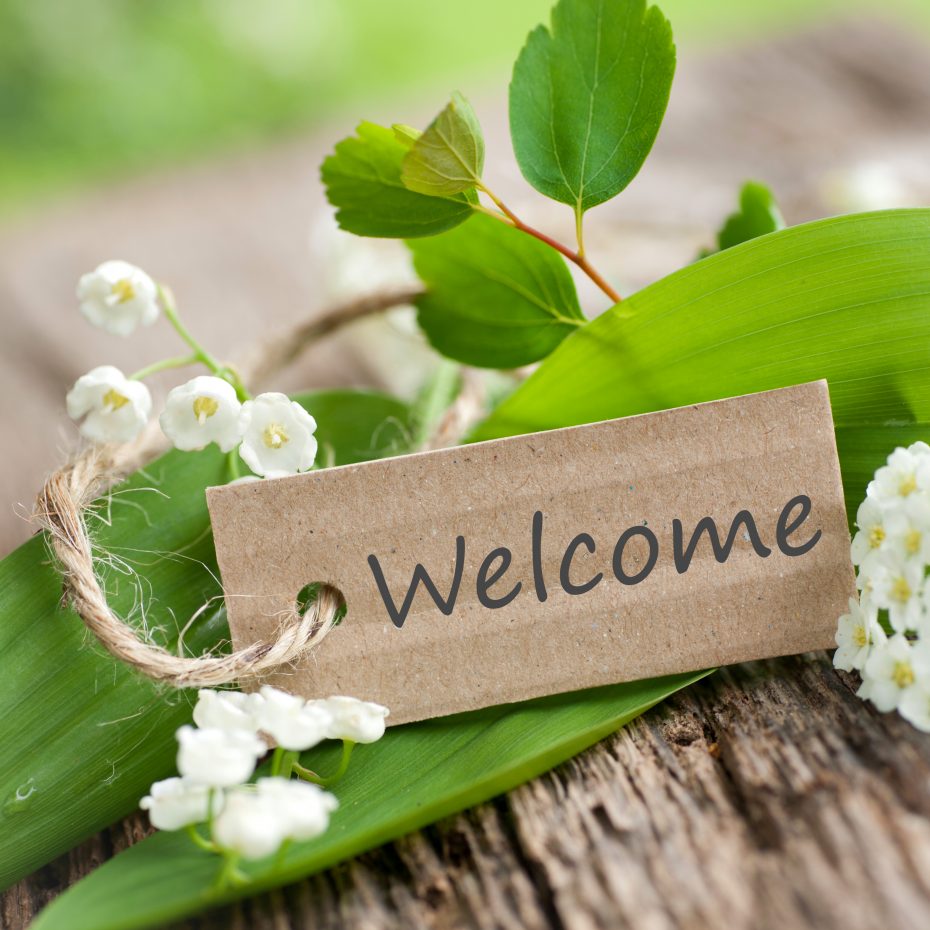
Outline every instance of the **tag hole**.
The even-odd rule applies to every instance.
[[[311,582],[304,586],[297,595],[296,602],[297,611],[302,618],[307,611],[318,599],[322,591],[326,589],[337,598],[339,605],[335,616],[334,625],[340,625],[347,613],[347,607],[345,599],[341,591],[334,586],[325,582]]]

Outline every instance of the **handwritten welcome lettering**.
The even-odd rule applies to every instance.
[[[460,534],[456,539],[453,577],[447,593],[443,595],[422,563],[415,564],[410,583],[399,606],[389,588],[378,555],[370,554],[367,560],[388,616],[397,628],[402,628],[409,614],[420,584],[442,615],[452,616],[462,583],[466,550],[466,538]],[[702,538],[706,536],[716,562],[723,564],[729,557],[741,527],[759,558],[767,558],[774,551],[763,542],[751,512],[743,509],[733,519],[723,541],[713,517],[705,517],[698,522],[685,544],[685,532],[681,519],[672,520],[672,555],[677,573],[682,574],[688,571]],[[622,585],[631,586],[643,582],[657,564],[660,553],[659,540],[654,531],[645,525],[635,525],[624,531],[614,545],[610,565],[614,579]],[[475,578],[475,591],[478,602],[487,609],[500,609],[511,603],[523,591],[523,580],[517,580],[505,594],[493,595],[490,590],[503,580],[513,561],[513,552],[501,545],[491,550],[481,563]],[[775,525],[775,545],[785,556],[798,557],[812,550],[823,534],[819,528],[805,540],[793,544],[789,538],[799,530],[812,512],[812,501],[807,495],[796,495],[785,504]],[[605,577],[604,571],[598,571],[581,583],[572,580],[574,558],[582,545],[591,556],[597,554],[597,543],[589,533],[580,533],[568,543],[561,558],[558,580],[560,586],[568,595],[583,595],[597,586]],[[539,603],[548,600],[548,587],[542,565],[544,513],[537,510],[533,516],[530,535],[533,586]],[[631,574],[624,569],[624,554],[629,543],[636,538],[642,539],[649,550],[644,565]]]

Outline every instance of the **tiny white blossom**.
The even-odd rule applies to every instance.
[[[894,630],[901,633],[918,628],[923,617],[924,566],[920,563],[912,561],[901,563],[890,560],[886,562],[876,563],[871,578],[871,600],[876,606],[888,610],[890,622]]]
[[[117,367],[105,365],[93,369],[78,379],[65,398],[68,415],[75,421],[83,420],[79,428],[84,436],[96,442],[126,442],[134,438],[142,430],[149,418],[152,404],[151,395],[143,383],[128,379]]]
[[[338,808],[338,802],[334,795],[311,783],[277,777],[259,779],[256,785],[259,798],[267,803],[269,815],[280,821],[280,828],[285,838],[301,841],[310,840],[322,834],[328,828],[330,813]]]
[[[882,549],[887,540],[888,535],[885,527],[886,513],[877,500],[867,496],[858,509],[856,521],[858,530],[853,538],[851,546],[851,556],[853,564],[866,567]]]
[[[225,807],[213,822],[213,839],[220,845],[237,853],[247,859],[261,859],[277,851],[287,837],[280,816],[275,816],[275,807],[249,786],[227,792]]]
[[[845,671],[859,670],[863,669],[872,646],[886,640],[886,635],[878,622],[875,608],[865,609],[856,598],[849,598],[849,613],[840,616],[836,637],[837,649],[833,657],[834,666]]]
[[[212,787],[227,787],[243,783],[252,775],[257,761],[267,750],[265,743],[255,734],[244,730],[223,730],[214,728],[198,729],[188,726],[183,726],[175,733],[179,744],[177,766],[181,775],[192,782]]]
[[[317,442],[314,436],[316,421],[305,409],[282,393],[263,393],[242,405],[239,424],[242,441],[239,451],[243,459],[253,472],[264,477],[273,478],[296,474],[311,467],[316,457]]]
[[[236,691],[219,691],[203,689],[198,692],[198,699],[193,711],[193,720],[198,727],[225,730],[242,730],[254,732],[258,729],[255,719],[255,696]]]
[[[149,794],[140,800],[140,808],[148,812],[151,823],[157,829],[173,831],[189,825],[203,822],[208,819],[210,798],[210,790],[207,786],[195,784],[181,778],[175,777],[153,783]],[[216,794],[213,799],[213,813],[217,814],[221,810],[223,799],[221,794]]]
[[[302,751],[313,747],[325,739],[332,719],[329,711],[325,708],[265,684],[260,690],[262,700],[255,710],[255,720],[260,730],[271,736],[280,747],[289,750]]]
[[[385,731],[385,719],[389,714],[389,709],[377,704],[346,696],[333,696],[316,703],[327,709],[333,719],[327,731],[328,738],[346,740],[358,743],[372,743],[381,738]]]
[[[915,676],[915,685],[902,695],[898,708],[901,715],[917,728],[925,732],[930,732],[930,643],[925,640],[916,644],[912,649],[912,666]]]
[[[930,448],[923,442],[915,443],[907,449],[898,447],[888,457],[887,464],[877,470],[867,489],[867,496],[875,499],[880,506],[906,506],[913,502],[915,493],[919,491],[926,492],[930,485]]]
[[[913,647],[903,635],[897,634],[873,647],[866,662],[863,677],[863,686],[860,690],[861,696],[866,697],[882,712],[888,712],[897,708],[906,694],[914,687],[916,680],[914,665]]]
[[[895,509],[886,516],[884,524],[887,538],[883,551],[900,563],[912,561],[922,566],[930,562],[930,502],[926,494],[916,495],[906,509]]]
[[[113,334],[126,336],[132,333],[138,325],[148,326],[155,322],[159,316],[158,291],[154,281],[141,269],[124,261],[112,260],[101,264],[94,271],[84,274],[80,279],[77,290],[81,311],[91,323]]]
[[[168,394],[160,420],[161,429],[178,450],[193,451],[202,449],[214,441],[224,453],[230,451],[240,442],[239,421],[241,406],[233,386],[219,377],[202,375],[172,389]]]

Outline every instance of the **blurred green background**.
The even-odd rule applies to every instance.
[[[509,66],[530,27],[544,19],[553,0],[469,0],[460,4],[427,0],[11,0],[0,0],[0,214],[77,186],[181,160],[206,152],[245,146],[269,136],[312,126],[336,111],[358,117],[374,103],[428,79],[431,84],[471,80],[470,89],[484,76]],[[929,0],[887,0],[883,3],[824,0],[660,0],[679,38],[694,46],[785,28],[835,12],[878,8],[886,15],[901,13],[926,27],[930,24]]]

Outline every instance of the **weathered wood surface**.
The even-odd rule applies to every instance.
[[[854,696],[854,684],[820,655],[736,667],[689,689],[575,760],[504,797],[287,889],[184,924],[183,930],[361,928],[532,928],[670,930],[681,928],[907,930],[930,927],[930,740],[894,716],[878,716]],[[310,140],[81,198],[38,219],[0,232],[0,296],[6,333],[0,344],[0,389],[18,403],[4,407],[5,427],[23,440],[6,448],[0,472],[4,500],[27,500],[40,473],[57,462],[61,441],[44,428],[73,376],[118,350],[129,368],[167,346],[162,333],[144,341],[94,343],[73,318],[71,290],[77,273],[114,249],[152,268],[188,295],[196,322],[224,351],[323,302],[317,261],[305,256],[307,215],[320,207],[312,167],[341,126]],[[753,176],[773,183],[792,222],[844,208],[833,182],[844,172],[880,159],[890,163],[901,197],[914,204],[930,202],[930,54],[916,39],[861,21],[682,63],[667,125],[641,179],[616,204],[593,212],[589,246],[629,288],[687,262],[732,201],[736,182]],[[138,815],[114,826],[12,888],[0,898],[0,928],[21,930],[41,905],[147,830]],[[321,346],[291,378],[292,383],[391,383],[363,339]],[[0,550],[8,549],[26,532],[12,516],[0,525]],[[506,131],[501,117],[490,131],[500,141]]]

